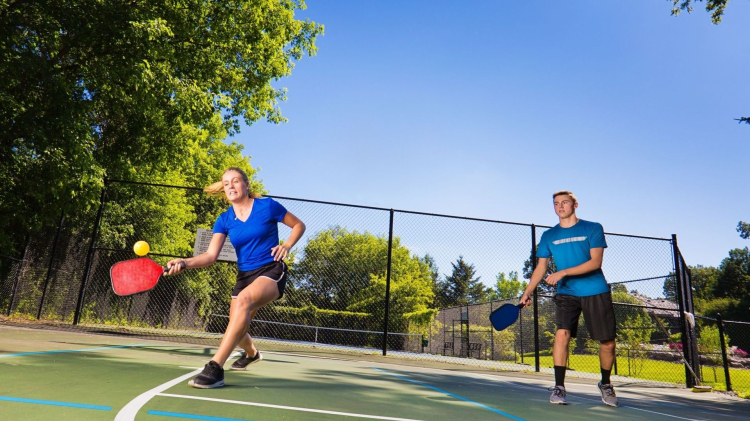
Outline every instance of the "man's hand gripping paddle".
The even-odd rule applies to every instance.
[[[156,286],[162,274],[168,271],[166,267],[158,264],[149,258],[139,258],[115,263],[110,270],[110,276],[113,289],[116,295],[126,296],[147,291]]]
[[[490,321],[495,330],[501,331],[513,324],[518,318],[523,305],[521,304],[513,304],[507,303],[494,310],[490,315]]]

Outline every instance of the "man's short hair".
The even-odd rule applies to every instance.
[[[571,197],[574,203],[577,203],[577,199],[575,195],[570,191],[565,190],[561,190],[554,193],[553,194],[553,202],[555,198],[560,195],[567,195]]]

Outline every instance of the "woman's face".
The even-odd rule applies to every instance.
[[[224,191],[228,200],[232,202],[247,196],[248,186],[244,181],[242,175],[235,171],[228,171],[223,175],[222,180]]]

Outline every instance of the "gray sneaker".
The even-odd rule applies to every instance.
[[[566,392],[564,386],[556,386],[551,389],[552,393],[550,397],[550,403],[563,405],[567,405]]]
[[[600,381],[597,385],[600,391],[602,401],[605,405],[613,407],[618,407],[619,405],[613,386],[610,384],[602,384]]]
[[[231,370],[245,370],[248,365],[256,363],[262,360],[262,356],[260,351],[256,351],[255,356],[249,359],[246,352],[237,360],[231,365]]]

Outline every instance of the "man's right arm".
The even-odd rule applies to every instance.
[[[531,304],[531,297],[538,284],[542,281],[547,271],[549,262],[549,258],[538,258],[537,266],[533,272],[529,283],[524,292],[518,304],[523,304],[523,307],[526,307]]]

